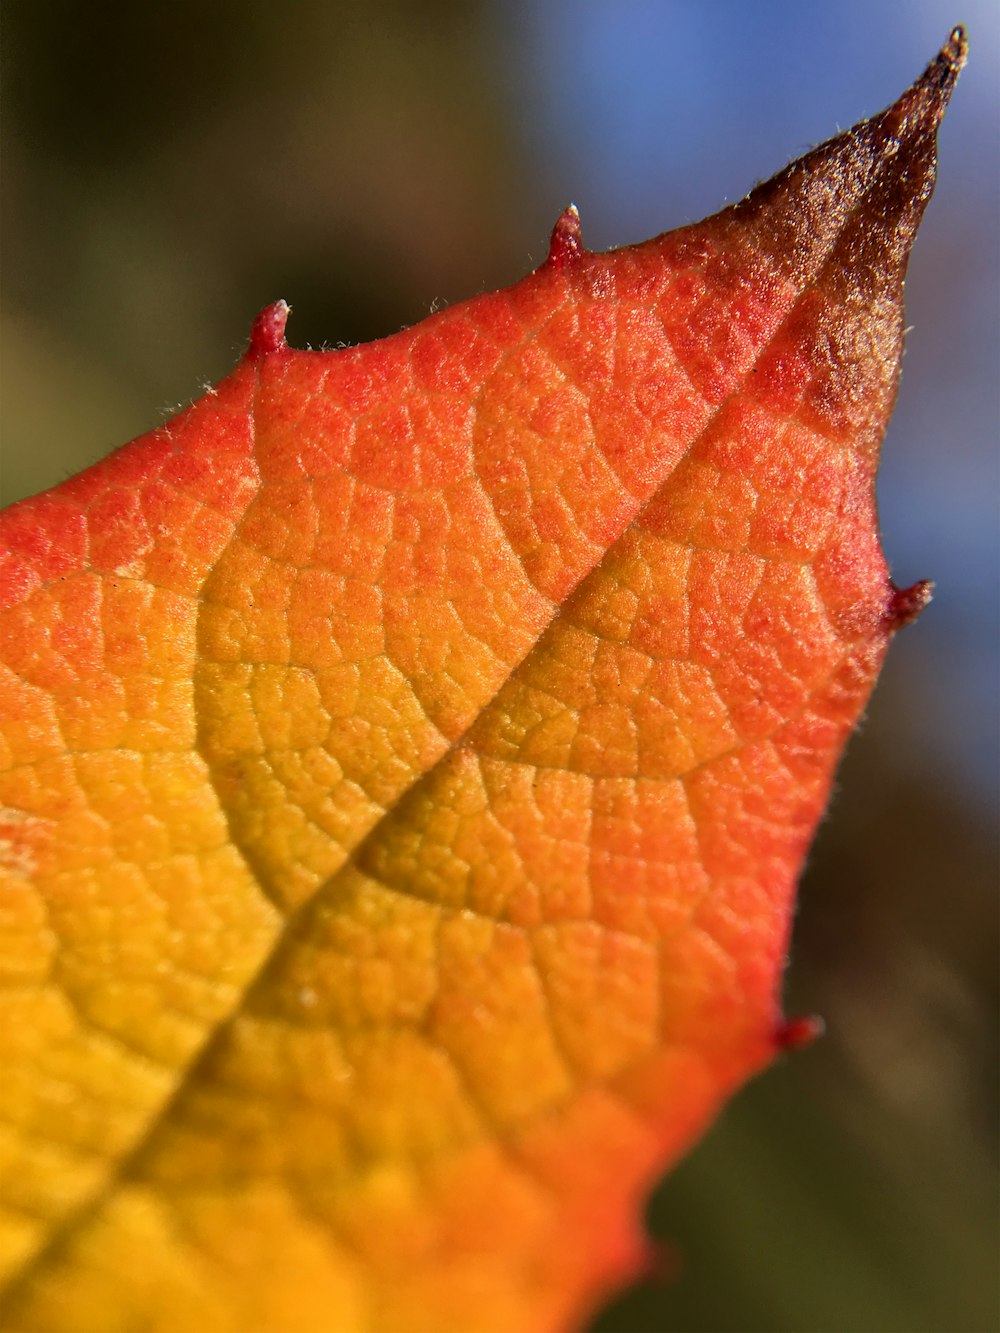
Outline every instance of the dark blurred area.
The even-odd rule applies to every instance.
[[[544,257],[551,221],[574,198],[593,248],[639,239],[714,210],[812,144],[896,97],[961,20],[968,25],[973,50],[941,135],[943,173],[914,256],[907,292],[910,341],[879,492],[886,541],[898,583],[936,577],[937,601],[896,643],[865,727],[852,745],[802,888],[786,1007],[826,1017],[828,1036],[756,1082],[649,1203],[650,1230],[670,1246],[676,1277],[627,1292],[596,1319],[596,1329],[720,1333],[987,1333],[997,1327],[997,948],[1000,587],[998,212],[1000,205],[1000,9],[976,0],[959,13],[936,0],[859,3],[573,3],[569,0],[344,4],[81,4],[14,0],[3,7],[2,282],[0,309],[0,495],[5,503],[52,484],[157,422],[233,366],[257,309],[280,296],[294,304],[289,339],[298,346],[357,342],[397,330],[442,304],[511,282]]]

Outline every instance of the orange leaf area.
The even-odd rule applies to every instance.
[[[7,1329],[500,1332],[565,1328],[644,1262],[638,1211],[646,1188],[783,1042],[778,998],[795,883],[843,744],[869,695],[890,635],[926,602],[929,589],[894,590],[878,544],[874,498],[877,452],[897,384],[905,258],[933,182],[935,131],[966,49],[958,31],[920,81],[886,112],[817,150],[716,218],[607,255],[587,252],[573,208],[558,221],[548,261],[513,288],[459,305],[383,342],[335,352],[297,352],[284,343],[284,303],[263,312],[238,369],[184,413],[84,474],[2,515],[0,894],[0,1258]]]

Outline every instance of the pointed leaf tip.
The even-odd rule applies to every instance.
[[[285,329],[291,308],[287,302],[282,299],[264,308],[255,319],[251,329],[247,355],[251,359],[283,350],[286,346]]]
[[[578,258],[585,252],[582,235],[580,214],[575,204],[570,204],[559,217],[552,232],[547,263],[558,269]]]
[[[948,40],[917,82],[917,86],[936,94],[942,111],[949,100],[958,77],[966,62],[968,54],[968,41],[964,28],[959,25],[952,30]]]
[[[963,27],[957,25],[952,31],[948,40],[916,81],[884,115],[899,117],[902,126],[910,125],[917,133],[937,130],[968,55],[968,41]]]
[[[912,242],[934,186],[936,171],[936,133],[957,77],[965,62],[968,46],[963,29],[957,28],[923,74],[886,109],[811,150],[717,217],[719,226],[733,225],[798,288],[810,287],[825,272],[827,281],[836,282],[835,273],[854,285],[854,298],[861,306],[894,291],[898,300]]]

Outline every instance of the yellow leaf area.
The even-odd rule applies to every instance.
[[[934,131],[965,50],[960,35],[891,110],[817,151],[717,218],[605,256],[585,251],[573,209],[559,219],[548,262],[510,290],[459,305],[381,343],[332,353],[289,350],[280,303],[260,316],[241,366],[184,414],[78,477],[2,517],[0,892],[0,1260],[5,1328],[23,1330],[500,1332],[565,1328],[643,1261],[639,1204],[652,1179],[706,1126],[724,1098],[780,1046],[779,990],[794,884],[843,743],[866,700],[890,634],[927,596],[892,588],[877,541],[873,494],[877,448],[896,387],[905,256],[933,181]]]

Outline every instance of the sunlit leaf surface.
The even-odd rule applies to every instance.
[[[891,109],[819,149],[711,220],[603,256],[586,251],[574,209],[557,222],[548,261],[513,288],[456,306],[382,342],[330,353],[288,349],[283,302],[262,313],[238,369],[186,412],[73,480],[3,514],[0,829],[3,1014],[0,1039],[0,1247],[6,1328],[64,1331],[547,1330],[573,1323],[643,1262],[638,1206],[651,1181],[703,1130],[724,1098],[801,1029],[783,1029],[778,997],[795,882],[843,744],[867,699],[891,633],[924,605],[929,588],[895,589],[878,544],[873,494],[878,448],[895,392],[902,337],[901,287],[909,246],[933,184],[935,130],[965,53],[961,33]]]

